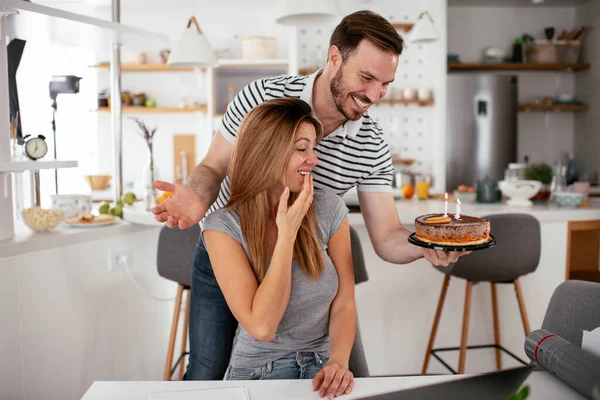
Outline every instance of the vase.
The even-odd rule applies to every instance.
[[[142,173],[142,179],[143,195],[144,207],[146,211],[151,211],[156,204],[156,191],[153,186],[153,182],[159,178],[159,173],[157,168],[153,161],[153,156],[152,152],[150,152],[147,163],[143,166]]]

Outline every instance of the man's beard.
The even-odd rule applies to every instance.
[[[334,76],[331,81],[330,85],[330,89],[332,94],[333,100],[335,105],[338,110],[346,119],[354,121],[358,120],[362,117],[361,113],[352,112],[352,115],[348,115],[348,113],[344,110],[343,106],[343,102],[347,96],[344,94],[348,92],[347,91],[343,81],[344,76],[342,70],[343,72],[343,64],[338,72]]]

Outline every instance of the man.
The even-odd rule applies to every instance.
[[[401,226],[391,188],[393,166],[390,153],[381,129],[367,114],[368,108],[379,101],[386,93],[388,86],[394,79],[399,57],[403,48],[403,40],[391,24],[381,16],[369,11],[360,11],[345,17],[335,29],[331,37],[326,67],[310,76],[283,76],[258,80],[245,87],[230,104],[205,158],[193,171],[186,186],[155,182],[156,189],[172,192],[170,198],[153,209],[157,221],[166,222],[167,226],[185,229],[199,222],[206,214],[224,206],[229,197],[227,171],[237,130],[241,121],[248,111],[260,103],[273,98],[290,97],[301,98],[310,104],[316,117],[322,124],[325,137],[316,149],[319,161],[312,173],[315,187],[342,195],[351,188],[357,186],[361,211],[371,240],[378,255],[389,263],[406,264],[423,257],[436,266],[445,266],[455,261],[463,253],[446,253],[414,246],[406,241],[410,233]],[[237,322],[229,310],[214,277],[209,259],[201,239],[196,251],[192,276],[190,324],[190,359],[186,379],[197,380],[222,379],[228,364]]]

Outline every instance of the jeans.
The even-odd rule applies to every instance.
[[[232,367],[228,368],[225,378],[225,380],[252,380],[275,379],[313,379],[316,375],[327,363],[329,359],[321,356],[316,352],[305,352],[299,351],[285,356],[281,358],[263,365],[251,368],[236,368]]]
[[[228,366],[234,338],[238,323],[229,308],[214,275],[208,254],[200,237],[195,253],[192,275],[190,306],[189,334],[190,356],[184,380],[223,380]]]

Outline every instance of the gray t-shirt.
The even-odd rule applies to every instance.
[[[349,211],[340,196],[324,191],[316,191],[312,205],[316,214],[319,236],[324,262],[324,268],[318,280],[313,280],[302,271],[296,261],[292,261],[292,280],[290,298],[285,312],[277,329],[275,339],[271,342],[262,342],[254,339],[240,324],[237,330],[230,362],[231,366],[245,368],[256,367],[297,351],[321,352],[326,358],[330,356],[331,346],[329,335],[329,315],[331,303],[338,291],[338,278],[336,269],[327,252],[328,241],[341,225]],[[240,243],[249,257],[249,252],[242,234],[239,213],[235,210],[220,209],[207,216],[203,225],[203,231],[214,230],[224,233]]]

